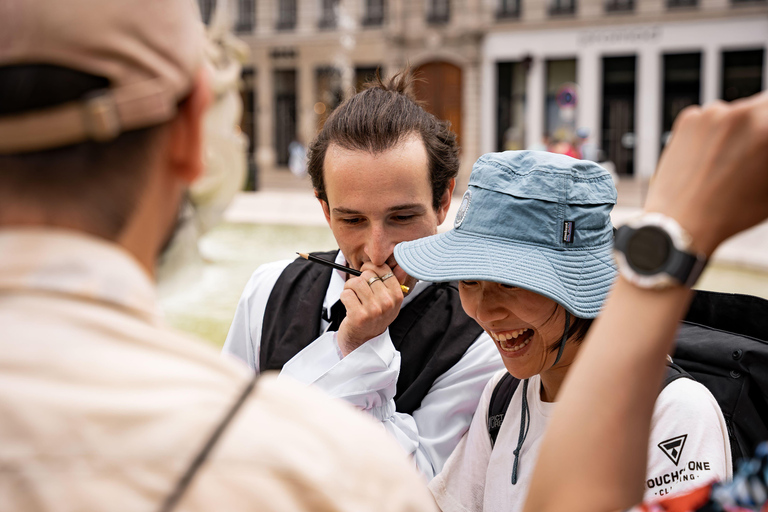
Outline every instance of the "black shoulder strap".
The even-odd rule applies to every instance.
[[[680,366],[672,362],[667,363],[666,375],[664,380],[662,384],[662,389],[674,381],[680,378],[688,378],[694,380],[696,380]]]
[[[229,425],[255,387],[260,374],[255,374],[244,388],[233,405],[228,410],[215,429],[206,441],[196,456],[178,481],[171,494],[169,494],[160,509],[160,512],[169,512],[175,509],[184,494],[190,485],[197,472],[207,459],[210,453],[220,439],[222,435]]]
[[[493,447],[501,427],[506,411],[519,384],[520,380],[514,377],[510,373],[505,373],[495,387],[490,400],[489,405],[487,421],[487,427],[491,442],[491,447]]]

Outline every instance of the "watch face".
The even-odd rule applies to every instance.
[[[672,247],[672,242],[668,235],[661,229],[654,226],[645,226],[636,230],[628,242],[627,246],[626,255],[628,262],[637,272],[645,274],[653,274],[663,269],[664,265],[668,260]]]

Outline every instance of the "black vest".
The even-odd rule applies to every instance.
[[[436,283],[426,288],[404,307],[388,329],[395,348],[401,353],[401,366],[395,398],[396,411],[411,414],[418,408],[436,379],[457,363],[482,330],[462,309],[456,283]],[[272,290],[264,314],[259,361],[261,370],[278,370],[294,356],[320,335],[321,310],[333,269],[299,258],[283,271]],[[332,261],[338,252],[315,253]]]

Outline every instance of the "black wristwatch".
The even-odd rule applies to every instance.
[[[647,213],[617,229],[614,245],[618,268],[621,275],[637,286],[644,288],[659,289],[676,285],[693,286],[705,267],[708,259],[702,254],[695,252],[691,246],[691,237],[675,220],[658,213]]]

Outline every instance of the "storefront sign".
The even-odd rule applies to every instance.
[[[579,35],[578,42],[580,46],[600,45],[605,46],[617,44],[632,43],[646,43],[658,40],[662,34],[662,28],[658,26],[648,26],[646,27],[632,27],[603,30],[599,30],[585,31]]]

